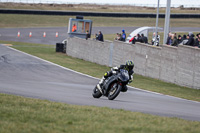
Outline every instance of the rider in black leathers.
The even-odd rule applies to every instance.
[[[106,79],[114,74],[116,74],[120,69],[124,69],[128,71],[130,79],[129,82],[130,83],[132,82],[133,78],[134,70],[133,72],[134,65],[133,61],[127,61],[125,65],[120,65],[119,69],[118,67],[115,67],[111,68],[111,71],[107,71],[102,78],[97,86],[97,87],[100,91],[102,94],[103,90],[102,92],[102,87],[103,83],[105,80]],[[123,90],[120,91],[125,92],[129,89],[126,87],[124,87]]]

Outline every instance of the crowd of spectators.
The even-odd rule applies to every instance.
[[[193,36],[195,35],[191,32],[190,31],[188,35],[182,35],[184,36],[178,35],[178,38],[176,33],[172,34],[171,31],[168,35],[167,41],[166,44],[168,45],[175,46],[182,45],[186,45],[194,47],[199,47],[200,49],[200,33],[196,34],[196,36]]]
[[[186,45],[200,48],[200,33],[196,34],[196,36],[191,32],[190,31],[188,35],[178,35],[178,37],[176,33],[172,34],[171,31],[168,35],[166,44],[168,45],[175,46],[182,45]],[[156,35],[154,31],[151,42],[149,44],[148,42],[148,38],[142,34],[138,34],[129,40],[129,43],[135,44],[137,42],[148,44],[150,45],[159,46],[160,38],[160,36],[157,32],[157,37],[155,37]],[[125,42],[126,40],[126,35],[125,30],[122,30],[122,33],[116,33],[116,38],[113,38],[116,40]],[[98,35],[97,33],[96,36],[96,40],[100,41],[104,41],[102,32],[100,30]],[[86,39],[88,38],[87,36]]]
[[[145,35],[144,37],[144,34],[139,35],[141,34],[137,34],[137,35],[130,39],[129,42],[132,42],[130,43],[135,44],[135,42],[139,42],[143,43],[148,44],[148,39]]]
[[[116,33],[116,38],[113,38],[116,40],[125,42],[126,38],[126,35],[125,30],[122,30],[122,31],[121,35],[120,33]]]
[[[144,37],[144,34],[139,35],[141,34],[137,34],[136,36],[132,37],[129,41],[129,43],[135,44],[137,42],[148,44],[150,43],[148,43],[148,39],[145,35]],[[159,45],[159,40],[158,40],[160,37],[161,36],[157,35],[157,42],[155,38],[154,36],[156,35],[154,34],[153,38],[152,39],[152,43],[150,44],[155,45],[153,44],[158,45]],[[156,43],[154,43],[155,41],[156,41]]]

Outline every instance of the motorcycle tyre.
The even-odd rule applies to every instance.
[[[93,93],[92,94],[94,98],[99,98],[103,95],[102,94],[97,87],[96,85],[94,89],[93,88]]]
[[[113,100],[118,96],[120,92],[122,87],[119,85],[118,85],[117,89],[112,96],[111,94],[110,96],[110,92],[112,88],[109,90],[108,97],[109,100]],[[116,84],[115,82],[113,85]]]

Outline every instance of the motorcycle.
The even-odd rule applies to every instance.
[[[103,83],[101,87],[102,89],[102,93],[99,88],[98,90],[97,84],[93,90],[93,94],[92,94],[94,98],[100,98],[102,95],[108,97],[109,100],[113,100],[118,96],[121,91],[123,92],[127,90],[127,86],[126,86],[129,82],[129,75],[128,71],[124,69],[120,69],[120,71],[115,74],[114,74],[106,79],[105,80]]]

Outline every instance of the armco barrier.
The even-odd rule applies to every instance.
[[[175,47],[164,45],[161,47],[156,47],[140,43],[137,43],[133,45],[118,41],[111,42],[109,41],[101,42],[94,40],[89,39],[87,40],[75,37],[73,38],[68,38],[68,41],[66,53],[70,56],[82,59],[99,64],[109,66],[118,66],[125,63],[125,61],[129,60],[133,60],[135,64],[134,71],[138,74],[145,76],[154,78],[184,86],[191,87],[191,88],[200,89],[200,49],[187,46],[180,45],[179,47]]]
[[[78,12],[72,11],[53,11],[35,10],[26,10],[8,9],[0,9],[0,13],[3,14],[25,14],[42,15],[62,15],[75,16],[80,15],[85,16],[89,16],[106,17],[131,17],[146,18],[144,17],[151,18],[156,18],[156,14],[154,13],[121,13],[103,12],[82,12],[76,11]],[[170,17],[173,18],[200,18],[200,14],[171,14]],[[161,13],[159,14],[159,18],[164,18],[165,16],[165,14]]]

